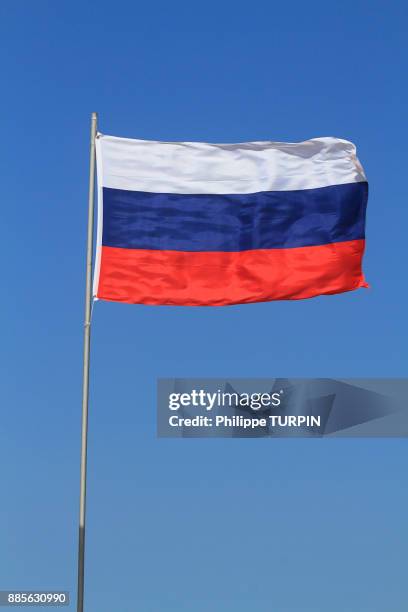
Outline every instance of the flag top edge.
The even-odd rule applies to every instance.
[[[328,143],[340,143],[351,146],[355,151],[356,146],[352,141],[334,136],[322,136],[294,142],[263,140],[243,141],[224,143],[217,143],[202,141],[171,141],[148,139],[141,139],[118,136],[111,135],[98,132],[96,137],[114,141],[133,142],[147,145],[151,144],[168,145],[205,146],[216,147],[235,147],[249,145],[264,146],[265,148],[272,147],[282,148],[285,147],[293,147],[310,144],[317,142]]]

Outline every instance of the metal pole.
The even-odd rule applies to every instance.
[[[93,242],[94,207],[95,161],[95,139],[97,131],[97,114],[92,112],[91,123],[90,160],[89,183],[88,216],[87,249],[86,256],[86,281],[84,335],[83,364],[82,422],[81,447],[80,488],[79,529],[78,552],[78,576],[77,599],[77,612],[83,612],[84,606],[84,572],[85,548],[86,491],[87,451],[88,413],[89,385],[90,344],[92,293],[91,295]]]

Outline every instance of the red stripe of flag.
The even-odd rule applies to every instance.
[[[195,306],[202,305],[223,305],[264,301],[309,298],[317,295],[338,293],[368,286],[364,278],[361,267],[365,240],[354,240],[318,246],[281,249],[266,249],[235,252],[194,252],[151,250],[102,247],[99,283],[97,294],[99,299],[130,303]]]

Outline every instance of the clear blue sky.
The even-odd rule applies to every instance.
[[[0,589],[69,589],[75,600],[84,269],[90,112],[99,111],[101,132],[135,138],[227,142],[251,140],[300,140],[330,134],[355,141],[370,184],[365,270],[373,289],[312,300],[202,309],[96,304],[94,312],[89,467],[86,612],[401,612],[406,609],[407,491],[406,463],[407,443],[403,440],[157,440],[155,432],[155,385],[157,376],[360,376],[403,376],[407,374],[406,171],[406,10],[404,1],[237,2],[30,1],[3,0],[0,9],[1,34],[2,240],[2,403],[0,437],[1,526]]]

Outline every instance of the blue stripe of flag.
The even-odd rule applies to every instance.
[[[117,248],[190,251],[225,251],[230,252],[261,249],[288,248],[319,245],[365,238],[365,217],[368,189],[366,181],[305,190],[261,192],[250,194],[178,194],[137,192],[103,187],[103,245]]]

